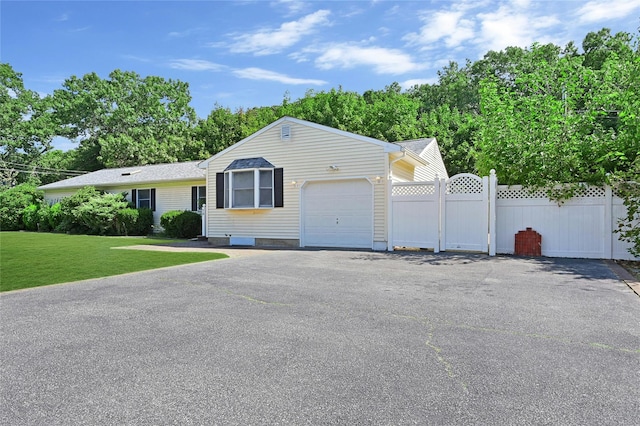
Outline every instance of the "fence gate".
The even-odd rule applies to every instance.
[[[433,249],[435,253],[439,251],[440,197],[440,185],[438,180],[430,182],[418,182],[398,183],[392,184],[392,233],[393,239],[392,246],[424,248]]]
[[[391,247],[410,247],[432,249],[436,252],[448,250],[457,250],[495,253],[490,247],[490,218],[495,218],[495,202],[491,202],[491,198],[495,192],[490,190],[490,185],[496,185],[495,174],[484,178],[471,174],[457,174],[449,179],[437,179],[431,182],[394,183],[392,187],[391,206]]]
[[[475,175],[466,173],[456,175],[446,181],[442,206],[441,223],[441,242],[446,250],[460,250],[484,252],[488,252],[489,216],[489,186],[487,177],[481,178]]]

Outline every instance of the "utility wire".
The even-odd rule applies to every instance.
[[[23,173],[39,174],[52,175],[62,175],[72,177],[82,176],[80,175],[61,172],[49,171],[26,170],[24,170],[13,168],[4,168],[0,167],[0,171],[5,171]]]
[[[36,165],[35,167],[44,169],[60,171],[76,173],[89,173],[86,171],[77,170],[65,169],[60,169],[47,167]],[[16,166],[25,167],[33,167],[32,165],[20,163],[13,162],[9,161],[5,161],[6,164],[11,164]]]

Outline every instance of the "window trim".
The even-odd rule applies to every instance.
[[[202,206],[206,204],[207,200],[207,193],[206,186],[201,185],[192,186],[191,199],[191,211],[195,211],[199,212],[202,211]],[[201,204],[200,202],[201,200],[205,201]]]
[[[224,208],[227,209],[237,210],[256,209],[270,209],[274,208],[274,168],[251,168],[247,169],[235,169],[224,171]],[[253,174],[253,185],[251,189],[253,193],[253,205],[239,206],[234,206],[235,191],[233,187],[233,174],[252,172]],[[271,194],[271,200],[270,205],[261,205],[260,200],[261,190],[268,188],[260,186],[261,180],[261,172],[270,172],[271,176],[271,186],[269,187]]]
[[[140,208],[140,200],[139,191],[149,191],[149,206],[148,208],[155,212],[156,210],[156,188],[136,188],[131,190],[131,201],[135,208]],[[147,198],[143,199],[147,201]]]

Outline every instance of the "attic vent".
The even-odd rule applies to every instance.
[[[124,172],[120,174],[123,176],[128,176],[138,173],[140,173],[140,170],[134,170],[136,171]]]
[[[291,130],[290,125],[282,125],[281,128],[281,140],[290,140],[291,136]]]

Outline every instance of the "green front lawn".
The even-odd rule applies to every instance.
[[[172,252],[111,249],[114,247],[147,244],[157,244],[167,241],[163,240],[131,237],[107,237],[45,233],[17,232],[0,232],[0,291],[5,291],[108,276],[163,267],[226,258],[225,254],[196,252]]]

